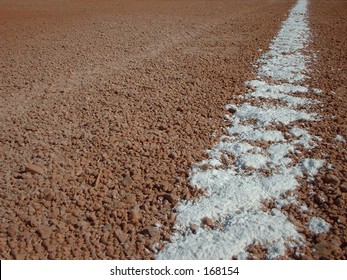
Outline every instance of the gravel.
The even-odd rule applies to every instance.
[[[201,189],[195,189],[188,180],[189,171],[193,164],[209,158],[203,151],[214,146],[228,124],[224,114],[237,114],[239,97],[250,88],[243,82],[257,80],[253,66],[268,50],[269,45],[295,1],[256,1],[252,0],[212,1],[188,0],[182,5],[177,1],[154,0],[150,1],[87,1],[82,8],[77,2],[65,0],[59,1],[20,0],[0,2],[0,217],[0,259],[151,259],[171,241],[174,232],[178,203],[185,200],[192,202],[206,195]],[[297,98],[302,94],[321,103],[308,104],[323,117],[320,122],[308,122],[299,128],[321,137],[314,148],[307,144],[301,151],[330,164],[333,168],[321,168],[314,182],[303,177],[299,192],[294,193],[296,202],[285,204],[275,216],[281,221],[283,217],[290,217],[307,241],[301,256],[311,259],[346,259],[346,157],[346,119],[346,35],[346,3],[336,0],[328,1],[310,1],[310,27],[313,39],[308,48],[316,54],[307,88],[316,89],[306,92],[306,88],[298,88]],[[312,217],[318,217],[331,225],[329,231],[316,235],[307,226]],[[278,256],[284,251],[282,246],[275,244],[268,251],[254,246],[254,257]],[[195,237],[199,237],[203,216],[188,226]],[[289,99],[282,95],[273,108],[280,108]],[[218,219],[207,217],[213,220],[208,227],[218,228]],[[253,220],[267,220],[268,216],[254,215]],[[298,258],[294,252],[287,252],[286,259]],[[212,163],[223,166],[231,158]],[[307,205],[307,212],[300,209],[302,204]],[[225,109],[227,103],[238,105]],[[262,122],[272,120],[269,114]],[[302,117],[309,119],[315,116],[309,114]],[[231,147],[235,153],[241,152],[235,147]],[[303,78],[294,74],[293,80]],[[295,232],[291,226],[287,232]]]

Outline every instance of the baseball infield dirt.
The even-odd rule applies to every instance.
[[[204,151],[213,145],[226,126],[224,105],[248,91],[244,82],[254,78],[255,72],[253,65],[267,49],[294,4],[295,0],[214,0],[128,0],[85,0],[45,0],[2,0],[0,7],[0,259],[152,259],[171,238],[175,221],[174,207],[182,200],[195,199],[204,193],[188,184],[190,165],[205,158]],[[325,93],[314,97],[322,102],[316,107],[324,117],[323,121],[311,124],[310,131],[323,138],[312,152],[330,164],[322,168],[313,183],[303,181],[297,197],[309,206],[309,215],[322,217],[332,226],[328,233],[316,235],[311,232],[302,232],[307,238],[306,253],[299,258],[314,259],[346,259],[347,158],[346,93],[347,2],[338,0],[310,0],[309,15],[312,37],[310,49],[316,55],[308,83]],[[289,216],[303,222],[308,220],[295,206],[286,209]],[[263,258],[262,248],[250,248],[254,258]],[[284,258],[298,258],[292,251]]]

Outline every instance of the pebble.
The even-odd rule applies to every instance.
[[[115,210],[113,211],[112,212],[112,217],[115,219],[117,219],[117,214],[119,213]]]
[[[89,222],[95,223],[97,219],[95,214],[93,213],[88,213],[86,216],[88,221],[91,221]]]
[[[141,218],[141,214],[140,210],[138,206],[136,206],[131,210],[130,215],[130,221],[134,223],[134,222],[138,222]]]
[[[136,202],[136,195],[132,194],[127,194],[125,198],[125,202],[132,205]]]
[[[158,228],[154,226],[150,226],[146,228],[146,231],[152,238],[159,239],[160,235],[160,232]]]
[[[126,187],[130,187],[133,183],[133,180],[132,179],[129,175],[127,176],[122,180],[122,184]]]
[[[325,199],[321,196],[317,194],[315,194],[314,197],[314,202],[318,205],[320,205],[324,203],[325,201]]]
[[[172,204],[176,203],[179,199],[177,195],[172,194],[168,193],[165,193],[163,196],[163,198],[167,200]]]
[[[42,227],[37,230],[37,231],[39,235],[40,235],[42,239],[48,239],[50,236],[50,231],[46,228]]]
[[[174,186],[168,182],[164,182],[160,185],[162,186],[162,190],[166,192],[172,192],[174,188]]]
[[[128,235],[122,231],[118,229],[118,230],[115,231],[115,234],[120,243],[123,244],[127,241],[128,237]]]
[[[7,229],[7,233],[10,237],[14,237],[16,233],[15,227],[13,226],[9,226]]]
[[[196,84],[197,83],[197,79],[188,79],[186,82],[186,83],[191,84]]]
[[[315,255],[320,258],[329,259],[333,258],[332,257],[331,254],[335,251],[339,250],[341,245],[341,244],[340,240],[336,237],[332,237],[334,238],[329,238],[328,240],[324,240],[318,243],[314,246],[315,252],[314,250],[314,255]]]
[[[208,217],[204,217],[202,220],[202,223],[207,226],[209,227],[213,227],[213,221],[212,219]]]
[[[192,224],[190,227],[190,228],[193,234],[194,233],[195,234],[197,230],[198,227],[197,224]]]
[[[346,193],[347,193],[347,183],[345,182],[341,184],[340,187],[341,192]]]
[[[334,204],[340,207],[342,207],[343,206],[345,202],[341,197],[337,197],[334,201]]]
[[[178,154],[174,152],[170,152],[168,156],[169,158],[174,160],[175,159],[179,156],[176,155]]]
[[[165,234],[164,236],[164,240],[170,242],[171,240],[171,238],[170,234]]]
[[[324,182],[330,184],[337,185],[337,187],[340,183],[340,179],[336,176],[332,174],[327,174],[323,179]]]
[[[228,107],[227,111],[232,114],[234,114],[236,112],[236,108],[232,107]]]
[[[104,233],[105,232],[110,231],[112,228],[113,227],[109,224],[105,224],[102,229]]]
[[[40,174],[41,176],[44,172],[44,169],[39,165],[33,164],[27,164],[25,167],[25,171],[28,172],[35,174]]]

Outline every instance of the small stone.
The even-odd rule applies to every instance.
[[[7,234],[11,237],[15,236],[16,232],[15,227],[11,225],[11,227],[10,225],[7,229]]]
[[[48,239],[50,236],[50,231],[48,229],[44,228],[39,228],[41,229],[37,229],[39,230],[37,231],[39,235],[40,235],[42,239]]]
[[[232,107],[228,107],[227,110],[229,113],[234,114],[236,112],[236,108]]]
[[[160,124],[158,127],[159,130],[164,131],[168,128],[163,124]]]
[[[137,182],[139,182],[143,181],[143,176],[140,174],[137,174],[133,175],[133,180]]]
[[[190,228],[193,233],[195,234],[197,230],[198,226],[195,224],[191,224]]]
[[[16,260],[24,260],[25,258],[25,253],[21,251],[13,250],[11,250],[11,254],[14,258]]]
[[[55,197],[53,191],[51,190],[47,190],[45,193],[45,199],[48,201],[50,201],[54,200]]]
[[[117,238],[121,244],[125,243],[127,241],[128,237],[128,235],[122,231],[120,230],[116,230],[115,233]]]
[[[332,238],[328,238],[328,240],[325,240],[316,244],[314,247],[315,251],[314,252],[315,255],[320,258],[324,258],[331,259],[331,253],[335,251],[340,249],[341,243],[338,237],[334,237]]]
[[[346,193],[347,193],[347,183],[342,183],[340,186],[340,188],[341,192]]]
[[[164,236],[164,240],[167,241],[171,241],[171,236],[169,234],[165,234]]]
[[[101,237],[100,241],[105,244],[107,244],[108,239],[110,235],[110,233],[108,230],[106,233],[105,231]]]
[[[35,164],[27,164],[25,167],[25,171],[28,172],[35,174],[40,174],[41,176],[44,172],[44,169],[40,166]]]
[[[104,233],[105,232],[110,231],[112,228],[113,227],[109,224],[105,224],[102,229]]]
[[[186,83],[191,84],[196,84],[197,83],[197,79],[190,79],[186,81]]]
[[[167,200],[172,204],[172,203],[176,203],[178,200],[178,196],[173,194],[165,193],[163,196],[163,198]]]
[[[345,216],[342,215],[338,216],[337,221],[337,222],[343,225],[345,225],[347,221],[347,218]]]
[[[77,201],[77,205],[80,207],[84,207],[86,203],[84,200],[80,199],[78,200]]]
[[[159,229],[157,227],[153,226],[149,226],[146,230],[147,233],[153,238],[159,239],[160,235]]]
[[[57,245],[51,243],[47,240],[43,241],[42,245],[45,247],[48,252],[53,252],[57,250]]]
[[[137,207],[133,207],[135,208],[131,210],[130,215],[130,220],[133,222],[138,222],[136,221],[140,220],[141,216],[140,210],[138,206],[135,206]]]
[[[174,152],[170,152],[168,156],[169,156],[170,159],[176,159],[178,157],[176,153]]]
[[[320,205],[324,203],[325,202],[324,198],[317,194],[315,194],[314,197],[314,202],[318,205]]]
[[[172,183],[171,185],[170,183],[166,181],[164,182],[159,183],[161,184],[156,184],[156,187],[165,192],[171,192],[173,189]]]
[[[26,223],[32,227],[38,227],[39,223],[35,217],[32,217],[28,218],[26,222],[28,222]]]
[[[95,223],[97,219],[94,213],[88,213],[86,216],[87,220],[92,223]]]
[[[344,200],[340,197],[338,197],[334,200],[334,204],[340,207],[342,207],[344,204]]]
[[[112,212],[112,217],[115,219],[117,219],[118,212],[115,210]]]
[[[127,176],[122,180],[122,184],[126,187],[130,187],[133,183],[133,180],[132,179],[129,175]]]
[[[212,219],[208,217],[204,217],[202,220],[202,223],[207,226],[209,227],[213,227],[213,221]]]
[[[127,194],[125,198],[125,202],[132,205],[136,202],[136,195],[132,194]]]
[[[329,184],[338,185],[340,184],[340,179],[336,176],[332,174],[327,174],[323,179],[324,182]]]
[[[231,104],[227,104],[225,107],[228,112],[232,114],[233,114],[237,111],[237,107],[235,105]]]

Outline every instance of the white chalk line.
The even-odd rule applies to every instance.
[[[296,228],[280,210],[283,205],[296,202],[294,197],[285,198],[284,194],[299,187],[298,179],[308,176],[314,176],[323,165],[323,160],[308,158],[302,158],[294,165],[293,156],[301,146],[311,150],[320,137],[310,135],[308,131],[299,127],[299,123],[319,120],[319,115],[299,108],[309,105],[317,101],[299,96],[312,90],[304,85],[308,70],[306,65],[311,59],[306,50],[310,34],[307,19],[307,0],[298,0],[279,32],[270,45],[270,51],[263,55],[258,62],[258,75],[257,80],[245,82],[254,89],[245,96],[241,105],[227,104],[226,109],[233,108],[234,114],[228,117],[231,124],[227,129],[228,134],[222,136],[212,149],[207,151],[210,158],[193,166],[190,175],[190,181],[193,186],[203,189],[207,195],[194,203],[190,201],[182,202],[177,208],[176,232],[171,241],[157,255],[157,259],[230,259],[234,257],[241,259],[248,258],[247,246],[254,244],[259,244],[267,248],[267,258],[272,259],[285,255],[287,247],[299,247],[305,245],[305,238],[299,234]],[[322,232],[329,229],[329,225],[318,219],[312,219],[309,226],[312,231]],[[285,105],[274,105],[270,102],[263,101],[256,107],[246,100],[281,100]],[[275,200],[275,208],[264,211],[262,205],[265,200]],[[202,220],[206,217],[210,218],[220,227],[212,228],[203,225]],[[288,131],[286,135],[281,131],[275,129],[278,124],[286,125]],[[231,164],[223,164],[223,157],[231,158]],[[196,232],[192,232],[191,227],[194,224],[198,226]],[[268,148],[262,145],[263,140],[268,143]],[[250,126],[249,121],[255,123]]]

